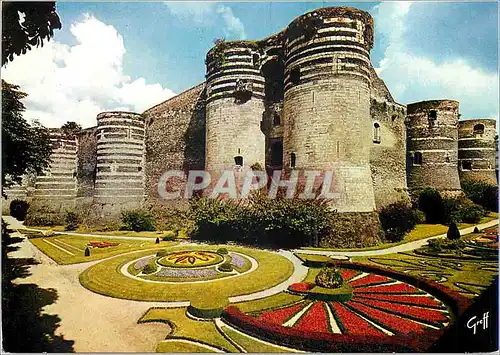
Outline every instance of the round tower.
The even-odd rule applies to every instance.
[[[341,212],[374,212],[375,204],[370,165],[370,150],[372,142],[372,132],[370,112],[370,51],[373,45],[373,19],[367,12],[349,7],[320,8],[297,18],[286,29],[284,46],[285,62],[285,89],[283,110],[284,122],[283,163],[285,169],[333,171],[333,179],[331,192],[339,192],[339,198],[331,201],[331,206]]]
[[[66,134],[59,129],[50,129],[50,138],[52,149],[50,166],[45,172],[45,174],[36,177],[35,189],[33,195],[36,200],[58,200],[66,202],[70,204],[76,196],[76,192],[77,146],[76,136],[70,134]]]
[[[407,105],[407,144],[408,186],[410,190],[418,190],[428,187],[442,191],[457,192],[461,190],[457,167],[458,161],[458,130],[459,102],[452,100],[433,100],[414,103]]]
[[[496,119],[473,119],[459,121],[458,140],[458,163],[460,180],[479,180],[491,183],[496,185],[497,181],[495,170],[496,160],[496,144],[495,140],[496,134]]]
[[[96,130],[97,142],[97,166],[94,201],[100,203],[125,205],[141,205],[144,194],[144,155],[145,151],[144,142],[145,132],[144,119],[140,114],[127,112],[104,112],[97,115],[98,126]]]
[[[243,41],[233,42],[218,41],[214,47],[208,52],[206,60],[207,70],[206,78],[207,86],[206,123],[206,170],[214,173],[233,168],[249,167],[256,163],[264,167],[265,157],[265,137],[261,129],[260,124],[264,110],[264,87],[265,81],[260,71],[260,54],[255,42],[247,42]]]

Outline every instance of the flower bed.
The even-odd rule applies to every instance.
[[[410,296],[406,295],[379,294],[374,295],[368,294],[356,297],[356,299],[367,299],[386,300],[392,303],[396,303],[429,307],[443,309],[442,303],[433,298],[426,295],[417,296],[413,295]]]
[[[386,283],[392,281],[391,279],[385,276],[384,276],[372,274],[354,281],[350,282],[350,285],[353,287],[365,286],[378,284],[382,283]]]
[[[151,260],[155,258],[155,256],[150,256],[140,259],[135,263],[134,262],[133,268],[136,270],[142,270]]]
[[[341,304],[336,302],[331,304],[334,314],[343,333],[351,334],[380,336],[385,335],[383,332],[375,327],[367,321],[358,315],[354,313]]]
[[[298,312],[308,305],[306,304],[308,303],[302,302],[297,304],[283,308],[262,313],[258,318],[260,320],[264,322],[268,322],[281,325]]]
[[[298,293],[305,293],[309,291],[316,286],[312,283],[306,282],[298,282],[300,283],[295,283],[289,286],[288,289],[290,291]]]
[[[326,303],[322,302],[315,302],[312,307],[308,310],[304,316],[299,319],[293,327],[300,330],[306,331],[323,332],[327,332],[331,331],[331,327],[329,322],[328,315],[326,308]]]
[[[397,283],[399,284],[384,285],[380,285],[368,287],[362,287],[354,288],[352,292],[361,293],[380,293],[403,294],[424,293],[413,286],[403,283]]]
[[[162,277],[185,278],[200,278],[216,276],[218,273],[214,266],[213,268],[195,269],[179,269],[163,268],[154,275]]]

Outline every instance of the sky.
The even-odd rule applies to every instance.
[[[460,101],[461,118],[498,117],[499,108],[498,55],[498,2],[359,2],[184,2],[57,2],[57,10],[64,28],[55,31],[54,38],[42,47],[33,49],[2,68],[2,78],[21,87],[29,96],[24,101],[26,108],[25,117],[30,120],[36,119],[48,127],[58,127],[68,121],[76,121],[84,127],[95,126],[98,112],[113,110],[141,112],[203,81],[205,73],[205,55],[218,37],[228,40],[247,39],[261,39],[282,30],[297,16],[314,9],[329,6],[352,6],[368,11],[375,20],[375,43],[371,53],[371,60],[380,77],[384,80],[396,101],[403,104],[432,99],[454,99]]]

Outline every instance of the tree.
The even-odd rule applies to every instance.
[[[10,84],[2,80],[2,86],[1,90],[2,98],[2,194],[4,187],[8,187],[14,183],[21,183],[22,176],[26,174],[40,174],[50,165],[50,155],[52,151],[49,130],[36,122],[31,127],[22,115],[25,110],[25,105],[20,101],[28,95],[19,90],[19,86]]]
[[[56,10],[55,2],[2,2],[2,18],[3,22],[2,31],[2,66],[14,59],[14,55],[24,54],[34,46],[38,47],[44,45],[44,39],[49,40],[53,35],[53,29],[61,29],[62,26]]]
[[[69,137],[73,137],[79,132],[83,129],[82,128],[78,123],[72,121],[68,121],[63,125],[61,126],[61,130],[63,133],[65,135]]]

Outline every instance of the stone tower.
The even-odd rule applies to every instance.
[[[460,183],[458,173],[458,130],[459,102],[452,100],[433,100],[414,103],[407,105],[407,157],[408,189],[413,190],[418,190],[429,187],[442,191],[455,193],[460,191]]]
[[[265,137],[260,128],[260,123],[264,109],[264,79],[260,71],[260,55],[255,42],[229,42],[219,41],[207,54],[206,62],[207,66],[206,83],[206,146],[205,169],[213,173],[228,169],[232,169],[236,166],[241,167],[248,167],[256,163],[264,167],[265,153]]]
[[[50,129],[50,137],[52,148],[51,161],[49,169],[42,175],[36,177],[36,183],[33,198],[40,201],[47,200],[56,200],[64,205],[71,205],[76,197],[77,187],[76,171],[77,169],[77,141],[74,135],[67,135],[59,129]]]
[[[97,140],[97,166],[94,201],[100,204],[121,207],[128,206],[137,206],[141,204],[144,196],[144,119],[140,114],[127,112],[102,112],[97,117],[98,126],[96,130]]]
[[[463,120],[459,122],[458,139],[458,159],[459,175],[461,180],[469,179],[486,181],[493,184],[497,183],[495,168],[496,146],[495,140],[496,132],[496,119],[474,119],[472,120]]]
[[[372,143],[372,126],[370,112],[370,51],[373,45],[373,18],[366,12],[348,7],[334,7],[319,9],[299,17],[288,26],[285,33],[284,53],[285,57],[285,88],[283,109],[284,123],[284,168],[306,170],[334,171],[332,191],[340,193],[340,198],[332,201],[332,207],[341,212],[374,212],[375,204],[370,165],[370,150]]]

